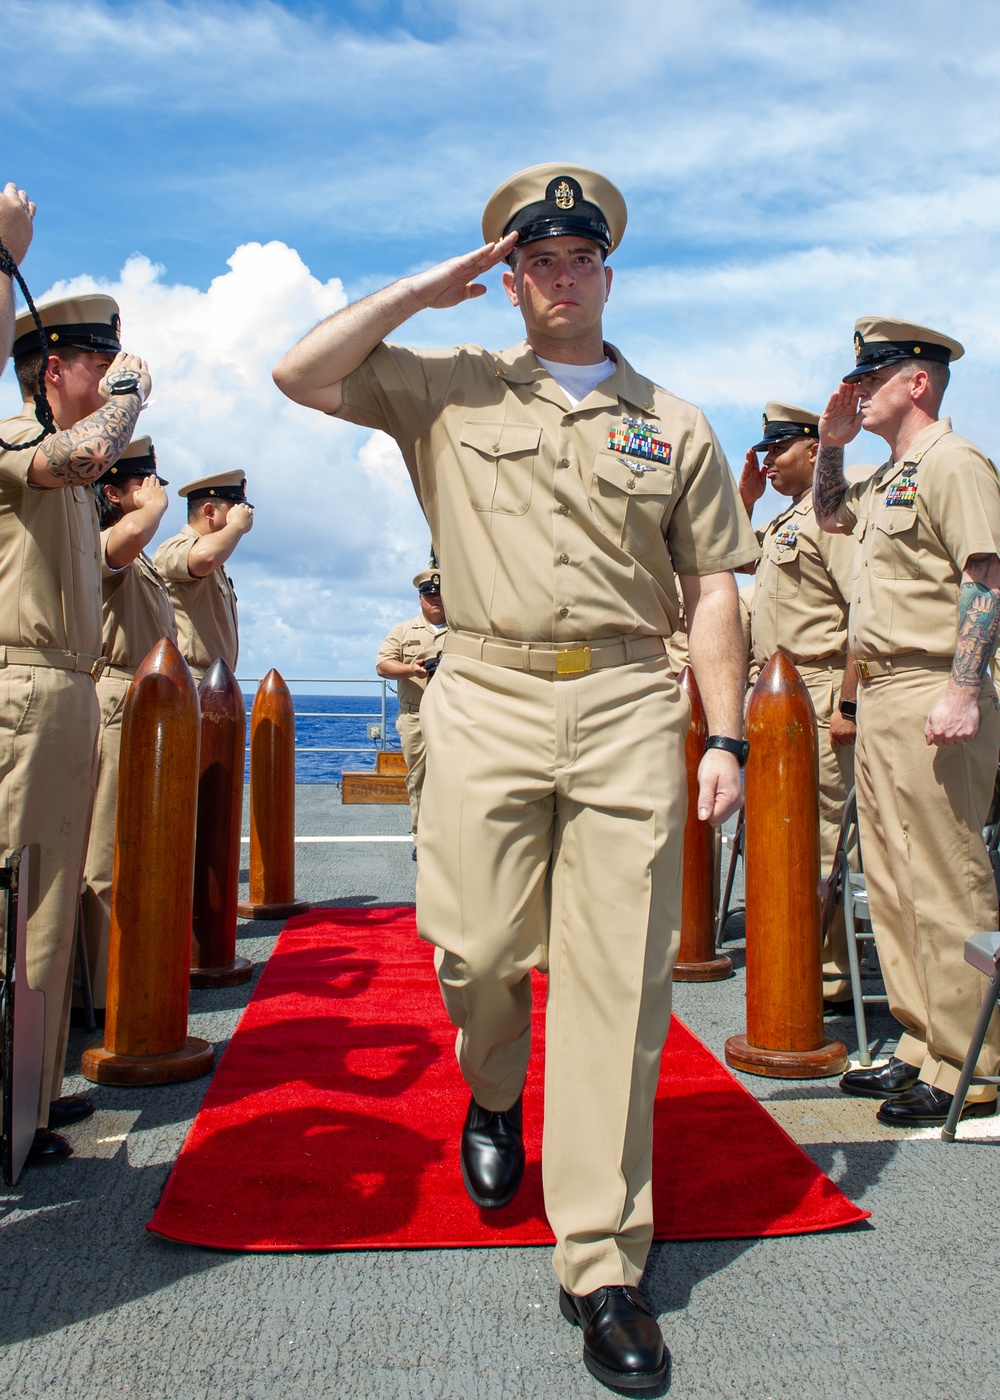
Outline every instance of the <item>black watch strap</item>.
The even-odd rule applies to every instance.
[[[135,393],[142,397],[140,376],[132,371],[119,371],[114,378],[108,380],[108,390],[109,396],[115,396]]]
[[[731,754],[736,758],[740,768],[744,768],[749,757],[750,747],[749,742],[722,735],[710,735],[706,741],[705,749],[721,749]]]
[[[857,711],[857,701],[847,701],[842,698],[839,701],[838,707],[840,712],[844,717],[853,721],[856,719]]]

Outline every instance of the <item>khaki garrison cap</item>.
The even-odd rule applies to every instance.
[[[133,439],[115,465],[108,469],[98,480],[100,484],[116,484],[131,478],[157,476],[155,448],[149,435]],[[162,485],[170,484],[162,478],[158,478]]]
[[[178,489],[179,496],[185,497],[190,501],[206,498],[216,498],[232,502],[246,503],[246,479],[243,471],[238,469],[198,479]]]
[[[753,451],[765,451],[775,444],[794,440],[800,437],[818,439],[819,416],[809,410],[792,405],[775,402],[768,402],[763,413],[763,438],[751,447]]]
[[[36,308],[44,329],[46,349],[56,354],[61,347],[70,346],[88,351],[121,352],[119,306],[112,297],[102,294],[93,294],[61,299]],[[15,359],[25,354],[42,348],[42,342],[30,312],[25,310],[16,319],[12,354]]]
[[[486,242],[496,242],[514,230],[518,232],[520,246],[547,237],[578,235],[598,243],[607,255],[619,245],[626,226],[627,210],[623,196],[613,184],[595,171],[576,165],[548,163],[522,170],[508,179],[491,196],[483,212],[482,229]]]
[[[440,569],[429,569],[417,573],[413,580],[413,586],[421,593],[440,592],[441,578]]]
[[[854,345],[856,360],[856,369],[843,377],[845,382],[853,382],[881,368],[913,359],[921,359],[944,363],[956,360],[964,354],[964,347],[951,337],[923,326],[892,318],[872,316],[858,319],[855,324]]]

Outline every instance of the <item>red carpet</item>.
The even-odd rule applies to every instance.
[[[456,1152],[468,1097],[454,1061],[454,1035],[440,1002],[429,946],[417,939],[412,909],[315,911],[289,920],[214,1077],[148,1229],[182,1242],[238,1250],[354,1249],[544,1244],[552,1241],[542,1205],[540,1160],[544,1012],[535,1010],[534,1053],[525,1094],[527,1168],[523,1185],[509,1208],[482,1213],[466,1198]],[[657,1239],[736,1238],[800,1233],[833,1228],[866,1218],[811,1161],[705,1047],[674,1017],[657,1104],[654,1192]],[[538,981],[536,1003],[543,1002],[544,981]]]

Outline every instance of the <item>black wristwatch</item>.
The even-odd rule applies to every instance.
[[[113,380],[108,383],[108,396],[117,396],[135,393],[142,397],[140,376],[133,371],[123,371],[117,373]]]
[[[841,698],[838,704],[838,708],[841,714],[846,718],[852,721],[856,721],[857,709],[857,702],[845,700]]]
[[[707,738],[705,746],[706,751],[710,749],[720,749],[733,755],[736,759],[740,768],[744,768],[749,757],[750,745],[748,741],[737,739],[722,735],[711,735]]]

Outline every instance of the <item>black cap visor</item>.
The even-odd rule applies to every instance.
[[[751,451],[766,451],[777,444],[803,438],[818,440],[818,429],[816,425],[783,421],[767,425],[763,439],[752,446]]]
[[[44,328],[44,348],[58,355],[60,348],[67,346],[95,353],[106,352],[119,353],[123,347],[109,325],[97,323],[71,326],[53,326]],[[32,327],[30,331],[18,338],[12,349],[12,355],[15,359],[24,354],[42,349],[43,341],[36,328]]]
[[[890,342],[865,343],[859,356],[854,370],[843,376],[843,382],[852,383],[878,370],[911,360],[927,360],[939,363],[950,363],[951,353],[947,347],[923,342],[894,343]]]

